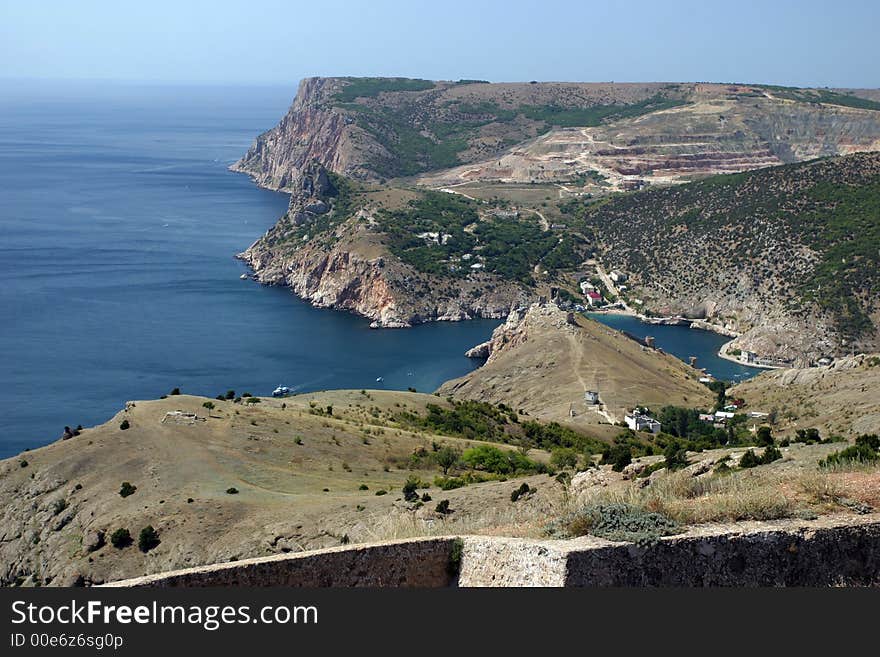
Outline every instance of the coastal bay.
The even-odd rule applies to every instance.
[[[70,87],[32,83],[8,89],[0,103],[0,220],[4,237],[0,252],[0,302],[5,320],[0,325],[0,377],[5,393],[0,403],[0,458],[49,443],[60,436],[64,427],[102,423],[131,399],[156,398],[176,387],[190,393],[213,396],[231,389],[267,395],[280,383],[301,391],[345,387],[431,390],[479,365],[463,356],[465,349],[488,338],[497,320],[434,324],[403,331],[374,331],[365,318],[311,307],[284,289],[238,279],[248,269],[233,257],[276,221],[287,207],[287,195],[258,188],[246,177],[226,170],[259,132],[272,125],[289,101],[289,88],[191,88],[100,84]]]

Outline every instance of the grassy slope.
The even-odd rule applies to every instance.
[[[862,433],[880,433],[880,397],[877,393],[880,388],[880,356],[846,358],[833,366],[798,370],[783,370],[764,373],[733,388],[731,394],[745,399],[751,407],[777,411],[779,428],[790,431],[796,428],[817,427],[826,434],[834,433],[849,437]]]
[[[204,398],[183,395],[143,403],[80,435],[0,462],[0,493],[6,501],[0,521],[0,581],[9,584],[21,578],[28,583],[72,584],[81,575],[88,581],[107,581],[179,567],[335,545],[384,537],[398,519],[402,484],[413,474],[430,483],[441,471],[425,462],[411,469],[410,457],[417,448],[431,451],[434,441],[461,449],[477,443],[460,438],[388,427],[390,415],[406,411],[422,414],[427,403],[449,405],[433,395],[377,391],[328,391],[280,400],[268,398],[254,405],[215,401],[210,413],[203,406]],[[519,513],[545,504],[542,495],[530,503],[511,506],[509,494],[520,482],[487,482],[447,491],[432,486],[428,491],[434,499],[422,511],[430,516],[439,499],[451,500],[450,525],[472,531],[499,523],[498,517],[515,524]],[[93,530],[129,529],[136,543],[139,530],[150,523],[160,532],[161,545],[144,555],[135,545],[121,550],[107,545],[89,555],[83,547],[84,536]],[[208,419],[191,426],[161,423],[166,411],[188,410]],[[123,499],[118,493],[124,480],[138,487],[136,493]],[[333,418],[312,414],[311,403],[322,409],[333,405]],[[554,484],[546,475],[534,475],[528,481]],[[547,461],[547,454],[532,449],[530,459]],[[130,429],[119,430],[123,418],[130,422]],[[65,500],[68,507],[58,510],[57,501]],[[380,488],[390,493],[377,497]]]
[[[688,407],[712,407],[713,395],[705,386],[697,382],[698,373],[672,356],[645,349],[636,342],[592,320],[578,317],[578,328],[571,332],[552,327],[557,319],[566,314],[557,312],[556,316],[530,325],[525,338],[493,355],[485,365],[464,377],[445,383],[440,394],[451,394],[456,397],[504,402],[543,420],[564,422],[604,433],[608,439],[619,433],[619,428],[599,424],[608,420],[582,404],[584,390],[598,390],[608,413],[618,421],[622,421],[624,413],[636,405],[659,406],[669,404]],[[568,413],[571,407],[577,412],[573,419]]]

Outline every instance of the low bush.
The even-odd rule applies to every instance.
[[[229,494],[237,494],[239,493],[238,489],[234,487],[229,487],[231,488],[226,489],[226,493]]]
[[[407,479],[402,488],[402,491],[405,501],[409,502],[413,502],[418,500],[417,488],[421,487],[424,485],[419,478],[411,474]]]
[[[119,493],[120,496],[124,498],[136,493],[137,487],[126,481],[127,482],[122,482]]]
[[[110,542],[113,547],[120,549],[126,547],[132,543],[132,539],[129,530],[124,528],[118,528],[110,535]]]
[[[575,537],[589,534],[610,540],[629,542],[646,545],[656,542],[660,537],[674,534],[680,531],[677,524],[667,516],[625,503],[597,503],[572,513],[547,528],[547,534],[563,537]]]
[[[874,434],[864,434],[857,437],[854,445],[830,454],[826,458],[819,461],[820,467],[846,466],[858,464],[873,463],[880,460],[880,437]]]
[[[124,420],[123,420],[119,427],[121,431],[122,430],[126,430],[129,429],[131,425],[127,419],[126,419]]]
[[[159,545],[160,541],[158,533],[150,524],[140,530],[138,541],[138,546],[141,552],[145,553]]]
[[[448,499],[444,499],[437,504],[434,511],[440,514],[445,515],[451,512],[449,508],[450,503]]]
[[[522,483],[520,487],[512,491],[510,498],[511,502],[515,502],[524,497],[535,491],[531,488],[528,483]]]

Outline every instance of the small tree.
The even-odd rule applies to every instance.
[[[683,468],[688,465],[688,460],[686,454],[686,450],[679,447],[676,443],[672,442],[664,449],[665,463],[667,470],[671,471]]]
[[[421,483],[417,476],[411,475],[407,479],[402,489],[404,500],[408,502],[413,502],[418,500],[418,496],[417,489]]]
[[[119,495],[124,498],[136,493],[137,487],[126,481],[127,482],[122,482],[120,490]]]
[[[182,394],[179,387],[176,387],[172,389],[172,390],[169,394],[173,396]]]
[[[759,446],[766,446],[773,445],[774,441],[771,430],[769,426],[762,426],[758,428],[756,436],[756,441]]]
[[[450,513],[449,504],[449,499],[444,499],[437,504],[435,508],[435,512],[444,515]]]
[[[207,401],[202,404],[203,407],[209,410],[209,411],[214,409],[215,408],[215,404],[211,401]]]
[[[568,467],[572,468],[576,467],[578,458],[576,451],[571,448],[559,447],[553,449],[551,454],[550,463],[555,469],[563,469]]]
[[[226,392],[225,396],[226,400],[233,400],[235,397],[235,391],[231,389]]]
[[[125,430],[129,429],[131,425],[127,419],[124,419],[119,426],[120,430]]]
[[[119,549],[126,547],[132,543],[131,535],[128,529],[122,528],[118,528],[111,534],[110,539],[111,545],[116,548]]]
[[[447,446],[444,446],[435,452],[435,460],[442,471],[444,476],[446,476],[451,468],[455,466],[459,459],[460,455],[458,451],[451,447]]]
[[[158,533],[150,524],[141,530],[139,534],[138,544],[139,550],[145,553],[159,545],[160,541]]]

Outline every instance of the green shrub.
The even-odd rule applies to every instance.
[[[248,404],[254,404],[261,403],[261,399],[259,398],[250,396],[246,398],[245,403]]]
[[[145,553],[159,545],[160,541],[158,533],[150,524],[140,530],[138,541],[138,546],[141,552]]]
[[[229,494],[237,494],[239,493],[238,489],[234,487],[229,487],[231,488],[226,489],[226,493]]]
[[[510,498],[511,502],[515,502],[519,499],[533,492],[534,489],[531,488],[528,483],[522,483],[520,487],[512,491]]]
[[[120,496],[124,498],[136,493],[137,487],[126,481],[127,482],[122,482],[119,493]]]
[[[214,409],[215,408],[215,404],[211,401],[207,401],[202,404],[203,407],[209,410],[209,411]]]
[[[365,484],[361,484],[358,489],[358,490],[363,491],[369,490],[369,487]]]
[[[435,508],[435,512],[440,514],[445,515],[451,512],[449,508],[450,503],[448,499],[444,499],[437,504]]]
[[[761,458],[761,464],[768,464],[774,461],[779,460],[783,458],[781,451],[774,445],[769,445],[765,450]]]
[[[181,393],[179,386],[172,389],[172,390],[169,394],[172,396],[180,395]]]
[[[664,450],[665,461],[663,463],[663,467],[670,471],[681,469],[689,465],[685,449],[681,448],[677,443],[671,442]]]
[[[225,399],[227,400],[231,400],[235,399],[235,391],[230,389],[225,394]]]
[[[419,478],[411,474],[407,479],[402,488],[402,491],[405,501],[409,502],[413,502],[418,500],[417,488],[423,485]]]
[[[22,459],[19,463],[19,464],[21,468],[25,468],[28,467],[29,463],[26,459]]]
[[[589,534],[610,540],[630,542],[646,545],[656,542],[660,537],[678,533],[679,529],[674,521],[662,514],[648,511],[640,507],[622,503],[601,503],[588,506],[564,517],[546,529],[548,534],[563,537],[574,537]]]
[[[480,445],[466,450],[462,456],[463,463],[472,468],[498,474],[511,474],[517,472],[533,472],[539,469],[538,464],[532,461],[517,451],[504,451],[490,445]]]
[[[628,465],[632,462],[632,449],[629,445],[621,444],[615,444],[607,449],[602,458],[601,464],[611,464],[614,472],[620,472]]]
[[[120,549],[126,547],[132,543],[132,539],[129,530],[124,528],[118,528],[110,535],[110,542],[113,547]]]
[[[857,437],[854,445],[848,447],[842,450],[829,454],[827,458],[819,461],[820,467],[844,466],[862,463],[872,463],[880,460],[880,437],[874,434],[865,434]]]
[[[577,466],[578,456],[577,452],[573,448],[565,447],[560,447],[552,449],[550,463],[555,469],[573,468]]]
[[[421,497],[421,501],[425,503],[431,501],[432,499],[431,495],[429,493],[425,492]]]
[[[119,425],[120,430],[125,430],[129,429],[131,425],[127,419],[124,419],[120,425],[120,427]]]
[[[774,441],[770,427],[766,426],[762,426],[758,428],[756,436],[756,444],[759,446],[769,446],[774,444]]]
[[[376,496],[383,496],[387,494],[387,491],[383,489],[379,489],[381,490],[377,490],[375,493]]]
[[[752,449],[748,449],[740,460],[739,465],[742,468],[752,468],[762,464],[761,460]]]

